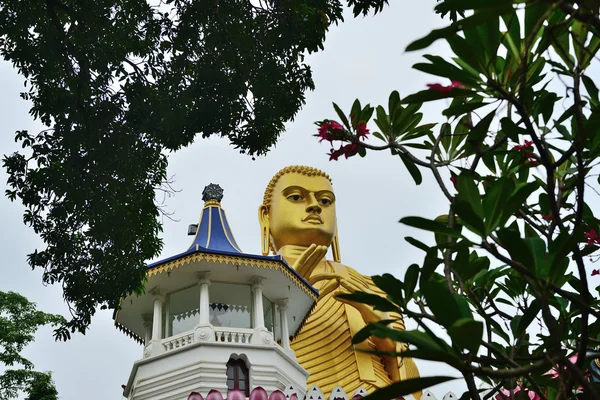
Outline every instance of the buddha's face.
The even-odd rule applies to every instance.
[[[288,173],[279,178],[274,188],[270,208],[264,210],[269,221],[271,234],[275,248],[278,249],[286,245],[310,246],[311,244],[324,245],[330,245],[333,239],[337,225],[335,209],[335,198],[331,184],[327,178],[319,176],[309,176],[298,173]]]

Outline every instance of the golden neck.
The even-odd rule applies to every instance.
[[[277,254],[278,254],[282,256],[286,259],[290,258],[291,259],[295,259],[299,258],[302,253],[308,248],[308,246],[290,245],[286,245],[277,250]],[[322,259],[325,260],[325,257]]]

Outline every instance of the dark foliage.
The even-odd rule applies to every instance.
[[[161,247],[155,191],[166,182],[166,151],[174,151],[193,142],[194,138],[216,135],[228,138],[234,147],[250,155],[265,155],[304,102],[304,91],[313,88],[310,68],[303,62],[305,53],[321,50],[328,26],[342,20],[343,2],[336,0],[264,0],[257,7],[249,0],[170,0],[153,3],[142,0],[11,0],[0,2],[0,54],[24,75],[27,91],[20,96],[32,102],[31,115],[49,128],[40,133],[16,132],[16,139],[25,150],[4,157],[3,162],[9,176],[7,196],[25,205],[24,221],[44,240],[45,248],[28,255],[30,267],[44,269],[43,282],[62,284],[73,318],[56,333],[58,338],[67,338],[70,332],[85,331],[97,306],[117,308],[120,296],[143,289],[145,261],[157,255]],[[381,10],[385,0],[347,0],[356,15]]]

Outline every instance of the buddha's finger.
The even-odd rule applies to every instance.
[[[317,274],[308,278],[308,282],[312,285],[313,285],[318,282],[324,280],[341,279],[340,275],[339,275],[335,273],[324,273],[320,274]]]
[[[302,270],[304,265],[306,261],[312,253],[313,253],[317,246],[315,244],[311,244],[298,258],[295,262],[294,261],[293,267],[300,275],[305,276]]]
[[[335,290],[339,287],[339,281],[335,280],[337,281],[332,281],[327,284],[320,290],[319,291],[319,296],[320,298],[324,297]]]
[[[376,313],[370,305],[365,304],[361,303],[351,300],[339,297],[337,297],[341,294],[352,294],[345,290],[338,290],[334,295],[337,300],[350,306],[356,309],[360,313],[363,318],[364,322],[368,324],[368,323],[377,322],[382,319],[380,315]]]
[[[361,287],[356,284],[353,282],[346,279],[343,279],[340,283],[342,287],[346,289],[351,292],[362,292],[370,294],[376,294],[367,288]]]
[[[306,269],[304,270],[305,274],[304,276],[311,276],[315,269],[323,259],[327,253],[327,246],[317,246],[314,251],[309,257],[306,261]]]
[[[301,268],[303,276],[311,276],[314,270],[324,258],[326,254],[327,250],[327,246],[316,246],[313,252],[309,255],[304,264]]]

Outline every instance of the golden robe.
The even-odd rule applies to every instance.
[[[300,332],[292,341],[291,345],[302,367],[310,373],[307,383],[308,387],[314,384],[318,385],[324,394],[328,394],[337,386],[341,386],[350,397],[361,386],[370,393],[379,388],[385,387],[395,381],[418,377],[419,373],[412,359],[396,357],[382,357],[372,354],[356,351],[356,349],[377,349],[371,338],[360,344],[352,345],[351,338],[366,325],[359,311],[350,305],[340,302],[334,298],[335,290],[318,299],[317,305],[308,318]],[[338,263],[327,262],[325,266],[319,266],[312,275],[325,272],[334,272],[358,286],[380,294],[384,293],[376,287],[370,277],[365,276],[350,268]],[[321,290],[329,281],[319,281],[314,286]],[[397,329],[404,329],[404,324],[401,319],[393,326]],[[421,397],[421,392],[414,394],[417,399]]]

